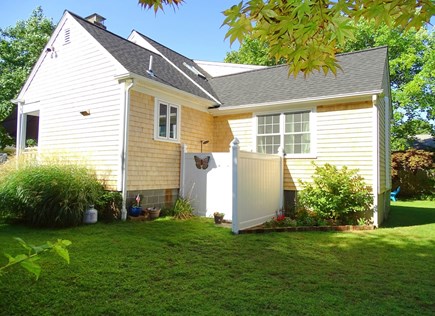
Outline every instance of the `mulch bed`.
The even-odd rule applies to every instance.
[[[257,233],[280,232],[290,232],[313,231],[357,231],[374,230],[376,226],[370,225],[354,225],[332,226],[308,226],[286,227],[282,227],[266,228],[261,225],[258,226],[239,231],[239,234]]]

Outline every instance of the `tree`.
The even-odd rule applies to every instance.
[[[257,39],[252,39],[248,37],[245,37],[240,45],[239,50],[235,51],[228,52],[224,60],[225,62],[230,63],[246,64],[255,65],[272,66],[280,63],[284,63],[286,61],[282,60],[277,61],[273,58],[270,58],[268,53],[269,47],[263,42],[261,42]]]
[[[33,66],[37,60],[43,48],[46,44],[55,27],[52,21],[44,17],[41,7],[37,7],[32,13],[29,19],[25,21],[18,21],[14,27],[9,27],[5,29],[0,29],[0,122],[10,115],[13,109],[12,99],[16,98],[19,90],[23,85]],[[11,139],[0,124],[0,150],[12,143]]]
[[[384,23],[395,28],[399,26],[407,30],[413,27],[417,30],[430,21],[431,17],[435,15],[435,6],[432,0],[307,0],[276,0],[272,1],[260,0],[243,0],[223,12],[225,18],[223,25],[230,26],[226,36],[232,44],[236,39],[241,43],[246,36],[266,43],[269,47],[269,56],[278,60],[285,59],[289,67],[289,73],[296,75],[301,71],[306,75],[314,70],[323,71],[326,75],[330,70],[335,74],[340,67],[335,57],[338,45],[344,45],[345,41],[353,37],[355,29],[351,24],[362,18],[374,22],[378,26]],[[152,8],[156,11],[167,5],[177,8],[184,0],[139,0],[139,4],[146,8]]]
[[[356,26],[355,38],[341,47],[342,51],[352,51],[386,45],[389,47],[389,62],[394,122],[392,128],[392,149],[397,150],[403,150],[410,147],[413,141],[412,137],[422,133],[435,134],[435,128],[435,76],[435,33],[423,28],[418,31],[414,29],[405,32],[400,28],[392,28],[386,25],[379,26],[362,20]]]

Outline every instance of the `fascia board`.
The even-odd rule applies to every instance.
[[[156,81],[146,77],[130,72],[126,73],[115,76],[115,80],[122,81],[129,79],[134,79],[137,83],[133,89],[142,92],[153,95],[159,95],[164,94],[168,95],[173,99],[181,100],[185,101],[187,106],[191,105],[191,107],[195,108],[202,111],[208,111],[208,107],[216,105],[216,103],[208,99],[197,96],[187,92],[181,90]]]
[[[237,113],[251,111],[257,111],[265,107],[269,108],[274,107],[278,108],[287,106],[296,105],[296,104],[301,105],[318,104],[320,101],[323,104],[333,104],[339,102],[354,102],[365,99],[369,98],[371,100],[372,95],[377,95],[383,93],[383,90],[374,90],[370,91],[367,91],[355,93],[333,95],[309,98],[305,98],[288,100],[277,101],[243,105],[235,106],[220,107],[209,111],[214,115],[225,115],[231,113]]]

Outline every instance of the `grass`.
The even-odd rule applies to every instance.
[[[340,233],[326,232],[250,234],[233,236],[228,229],[215,226],[211,219],[197,218],[186,221],[163,220],[152,222],[134,222],[92,225],[60,230],[47,229],[41,230],[3,224],[0,228],[0,252],[17,254],[22,251],[11,237],[18,236],[35,245],[59,238],[70,239],[73,243],[69,248],[72,264],[67,265],[55,255],[44,256],[40,261],[43,268],[39,281],[17,266],[0,279],[0,315],[266,315],[319,315],[433,315],[435,311],[435,208],[434,204],[396,202],[393,207],[386,228],[371,231]],[[0,258],[0,264],[6,263],[6,258]]]

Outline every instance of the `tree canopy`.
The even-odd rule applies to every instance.
[[[411,29],[405,33],[401,27],[392,28],[386,25],[377,25],[361,20],[356,26],[355,38],[339,48],[344,51],[351,51],[387,45],[389,49],[389,61],[392,101],[394,113],[394,120],[392,128],[392,148],[396,150],[403,150],[410,147],[412,143],[412,136],[425,133],[435,134],[435,58],[435,33],[423,28],[419,30]]]
[[[231,51],[226,54],[224,61],[228,63],[248,64],[255,65],[271,66],[278,64],[286,62],[281,60],[275,60],[275,58],[270,58],[268,52],[269,48],[267,44],[256,39],[252,39],[248,37],[245,37],[240,45],[239,50],[235,51]]]
[[[435,6],[432,0],[303,0],[276,0],[272,1],[260,0],[243,0],[223,12],[225,18],[222,25],[230,26],[226,36],[232,43],[237,40],[241,43],[245,37],[256,39],[267,44],[269,48],[269,57],[279,60],[285,59],[289,67],[289,72],[296,76],[301,71],[306,75],[314,70],[323,71],[326,75],[330,70],[335,74],[340,67],[335,57],[338,46],[345,44],[346,40],[352,39],[356,30],[351,23],[363,19],[374,22],[377,27],[383,23],[391,27],[401,27],[406,30],[413,28],[418,29],[430,21],[431,17],[435,15]],[[139,0],[139,4],[146,8],[152,8],[156,11],[163,8],[163,4],[176,8],[185,0]]]
[[[18,21],[15,26],[4,29],[0,29],[0,123],[13,111],[12,99],[16,98],[19,90],[23,85],[33,66],[37,60],[43,48],[46,44],[55,27],[52,21],[44,17],[42,8],[38,7],[32,13],[28,20],[24,21]],[[6,133],[2,126],[0,124],[0,150],[7,145],[11,145],[13,141]]]

